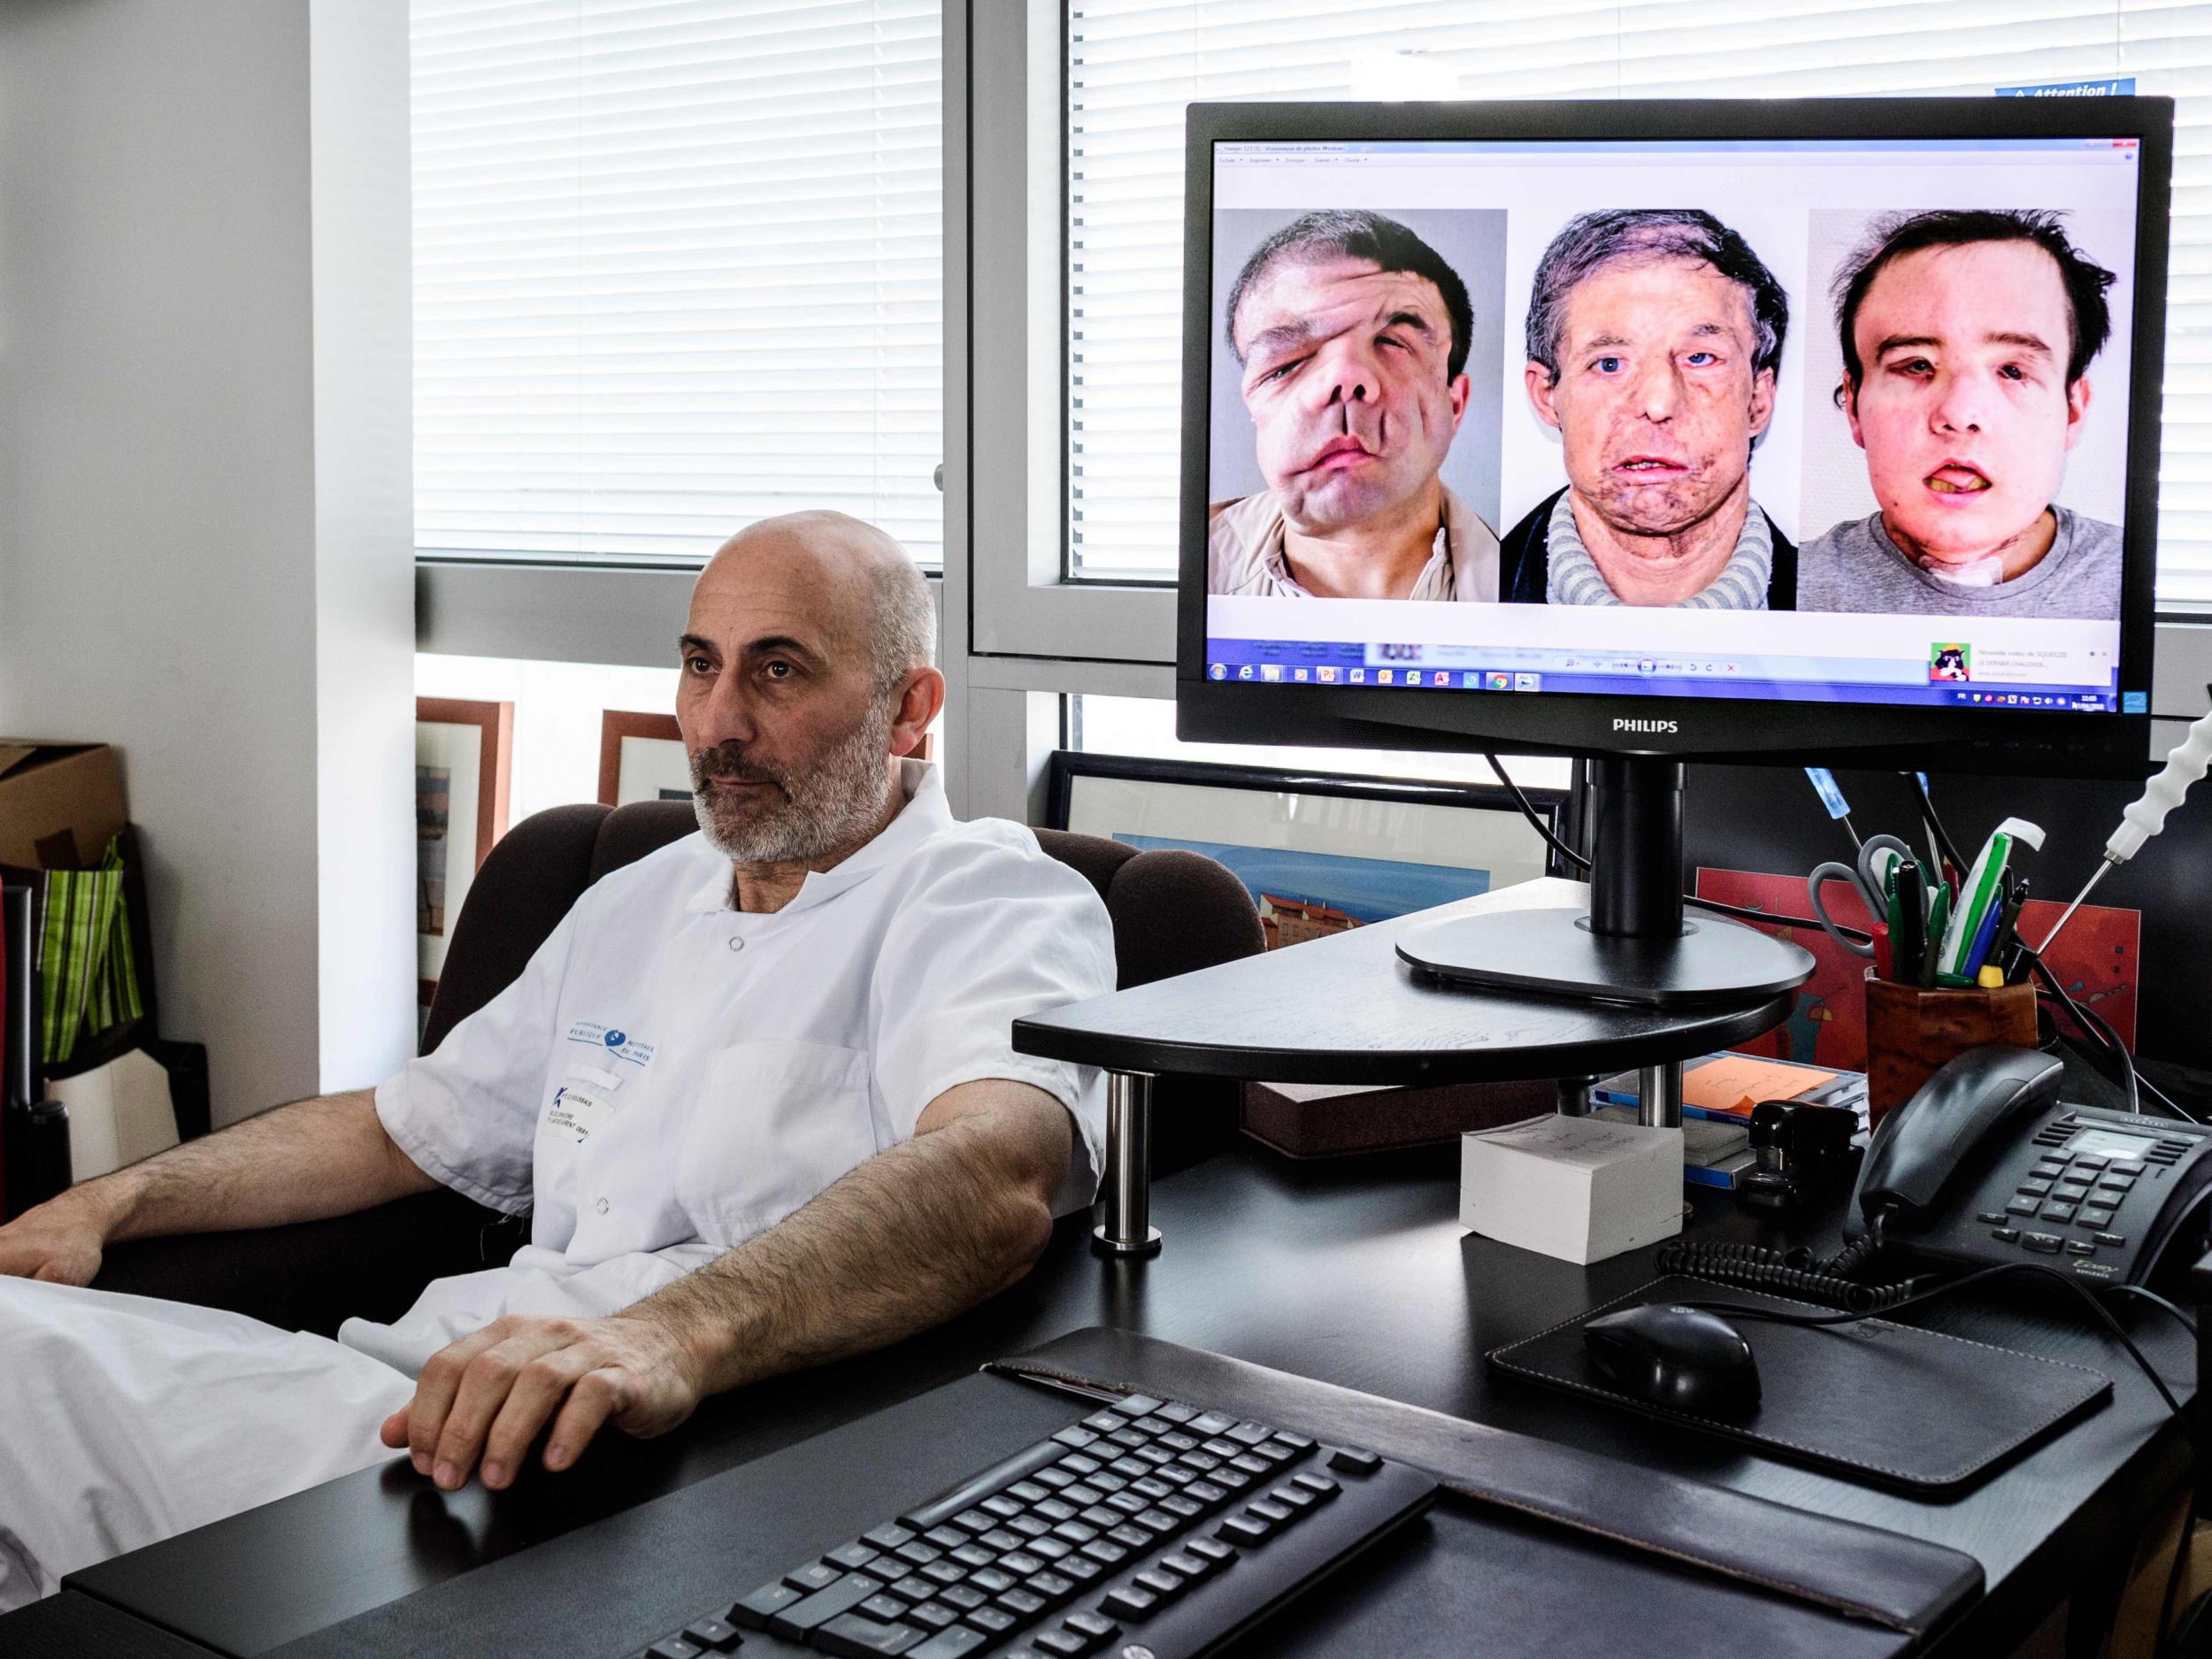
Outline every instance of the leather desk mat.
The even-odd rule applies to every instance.
[[[1809,1328],[1747,1318],[1740,1326],[1758,1366],[1763,1394],[1757,1410],[1740,1423],[1704,1417],[1648,1404],[1620,1393],[1588,1359],[1582,1327],[1588,1320],[1631,1305],[1655,1302],[1723,1302],[1809,1313],[1830,1311],[1793,1299],[1672,1275],[1486,1356],[1491,1367],[1518,1378],[1594,1397],[1606,1404],[1729,1438],[1770,1454],[1863,1482],[1932,1498],[1955,1495],[2111,1395],[2110,1379],[2088,1368],[1875,1317],[1837,1327]]]
[[[1474,1631],[1487,1659],[1545,1659],[1601,1650],[1611,1659],[1819,1651],[1826,1659],[1902,1655],[1981,1587],[1979,1566],[1958,1552],[1187,1348],[1105,1330],[1082,1330],[993,1372],[975,1374],[276,1648],[285,1659],[401,1654],[428,1659],[620,1655],[1093,1410],[1095,1402],[1003,1372],[1105,1377],[1382,1451],[1444,1475],[1494,1475],[1494,1491],[1479,1502],[1454,1495],[1239,1640],[1237,1654],[1340,1658],[1348,1653],[1462,1654]],[[1717,1564],[1714,1539],[1734,1539],[1803,1572]],[[1603,1520],[1563,1523],[1557,1510],[1596,1491],[1607,1503]]]

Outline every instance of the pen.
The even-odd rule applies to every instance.
[[[2014,941],[2018,918],[2025,900],[2028,879],[2024,874],[2012,881],[2000,913],[1988,946],[1973,965],[1978,974],[1982,968],[1993,964],[2001,967],[2003,956]]]
[[[1943,936],[1936,972],[1938,984],[1948,987],[1971,986],[1976,980],[1977,947],[1986,949],[1988,933],[1993,929],[1993,910],[2001,910],[2007,892],[2006,877],[2016,844],[2039,851],[2045,835],[2038,826],[2016,818],[2008,818],[1987,837],[1962,884]]]

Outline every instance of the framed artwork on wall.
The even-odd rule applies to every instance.
[[[652,799],[691,801],[694,794],[687,759],[676,718],[672,714],[608,710],[602,716],[597,801],[610,808]]]
[[[416,809],[418,833],[418,919],[419,998],[426,1006],[442,970],[450,929],[479,866],[508,826],[512,741],[513,703],[417,698]]]
[[[1270,949],[1426,909],[1549,873],[1550,851],[1502,787],[1343,776],[1059,750],[1050,757],[1047,826],[1113,839],[1141,849],[1179,848],[1212,856],[1238,876],[1256,899]],[[1548,826],[1559,831],[1566,792],[1533,788],[1524,791]]]

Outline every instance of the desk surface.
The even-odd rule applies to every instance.
[[[1053,1010],[1014,1023],[1013,1047],[1023,1052],[1118,1070],[1306,1083],[1435,1084],[1598,1075],[1703,1054],[1744,1041],[1781,1023],[1793,1004],[1793,994],[1716,1009],[1659,1010],[1475,992],[1427,982],[1396,957],[1395,942],[1406,929],[1441,919],[1514,909],[1587,908],[1588,888],[1580,883],[1549,877],[1442,906]]]
[[[1982,1561],[1990,1594],[1945,1645],[1953,1653],[2008,1652],[2101,1555],[2131,1540],[2155,1494],[2183,1469],[2183,1449],[2154,1393],[2104,1336],[1997,1306],[1931,1310],[1931,1325],[2094,1365],[2114,1378],[2114,1403],[1959,1500],[1933,1505],[1870,1489],[1487,1374],[1479,1356],[1649,1278],[1649,1250],[1583,1269],[1460,1233],[1455,1147],[1308,1167],[1253,1151],[1217,1159],[1157,1183],[1154,1200],[1171,1241],[1158,1258],[1101,1261],[1087,1249],[1087,1217],[1067,1217],[1031,1279],[979,1310],[893,1349],[711,1401],[685,1429],[657,1443],[610,1440],[566,1477],[534,1473],[510,1493],[440,1494],[399,1460],[73,1576],[70,1586],[228,1654],[254,1655],[421,1590],[426,1619],[472,1568],[845,1422],[1079,1326],[1106,1323],[1942,1542]],[[1700,1194],[1692,1236],[1833,1245],[1834,1210],[1822,1230],[1754,1223],[1723,1195]],[[2194,1372],[2186,1338],[2155,1315],[2131,1319],[2139,1340],[2185,1399]]]

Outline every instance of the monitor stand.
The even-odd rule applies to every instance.
[[[1590,908],[1509,910],[1440,921],[1406,931],[1397,954],[1417,970],[1452,984],[1652,1007],[1752,1002],[1793,989],[1810,976],[1814,959],[1803,949],[1714,915],[1685,920],[1683,896],[1682,809],[1685,768],[1679,760],[1640,756],[1593,761],[1594,838]]]

